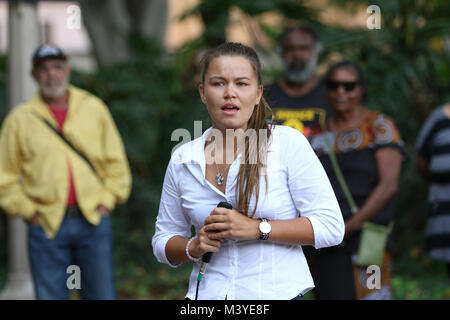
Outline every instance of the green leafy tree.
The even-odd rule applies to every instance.
[[[230,21],[230,10],[234,7],[239,8],[241,11],[250,16],[256,16],[268,12],[277,12],[288,19],[292,19],[316,22],[317,11],[312,9],[305,1],[281,0],[261,0],[257,1],[251,0],[231,0],[227,1],[219,0],[210,0],[201,2],[192,9],[187,11],[181,18],[182,20],[194,15],[200,15],[205,26],[205,30],[201,37],[194,42],[201,47],[213,47],[225,42],[226,38],[225,34],[226,28]]]

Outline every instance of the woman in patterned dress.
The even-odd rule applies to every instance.
[[[367,109],[364,105],[366,91],[362,72],[356,64],[346,61],[333,65],[326,76],[327,96],[334,112],[332,117],[327,120],[324,132],[321,126],[314,127],[310,137],[311,145],[316,152],[326,171],[334,190],[342,212],[346,227],[344,242],[338,246],[316,250],[313,255],[312,269],[319,299],[391,299],[390,280],[390,263],[389,244],[384,255],[381,267],[381,285],[374,288],[369,284],[371,274],[366,267],[362,268],[355,265],[363,222],[369,221],[387,226],[394,217],[395,206],[394,201],[404,153],[402,140],[394,122],[384,114]],[[331,163],[328,153],[327,141],[332,145],[340,168],[354,200],[359,210],[353,215],[343,192]]]

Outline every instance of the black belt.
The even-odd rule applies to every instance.
[[[66,209],[66,216],[71,217],[75,217],[82,216],[82,213],[79,207],[77,206],[71,206]]]

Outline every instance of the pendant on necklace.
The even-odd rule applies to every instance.
[[[224,180],[224,177],[220,172],[216,174],[215,179],[218,185],[220,186],[222,185]]]

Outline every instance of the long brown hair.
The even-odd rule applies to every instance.
[[[255,107],[247,125],[247,129],[254,129],[256,133],[256,141],[251,139],[245,139],[245,152],[243,162],[241,162],[240,169],[237,178],[236,198],[239,211],[249,216],[254,216],[258,203],[260,188],[260,178],[267,162],[267,151],[269,139],[272,133],[273,113],[263,96],[258,104]],[[229,42],[220,45],[207,53],[202,60],[202,66],[201,77],[203,85],[210,62],[217,57],[226,56],[237,56],[246,58],[251,63],[258,80],[258,85],[262,85],[261,64],[256,52],[251,48],[240,43]],[[256,201],[251,214],[249,214],[249,203],[254,194]],[[257,155],[256,163],[251,162],[249,157]],[[259,135],[264,129],[267,134],[263,138]],[[267,176],[265,173],[266,189],[266,193],[268,189],[268,183]],[[248,142],[253,140],[253,144]]]

